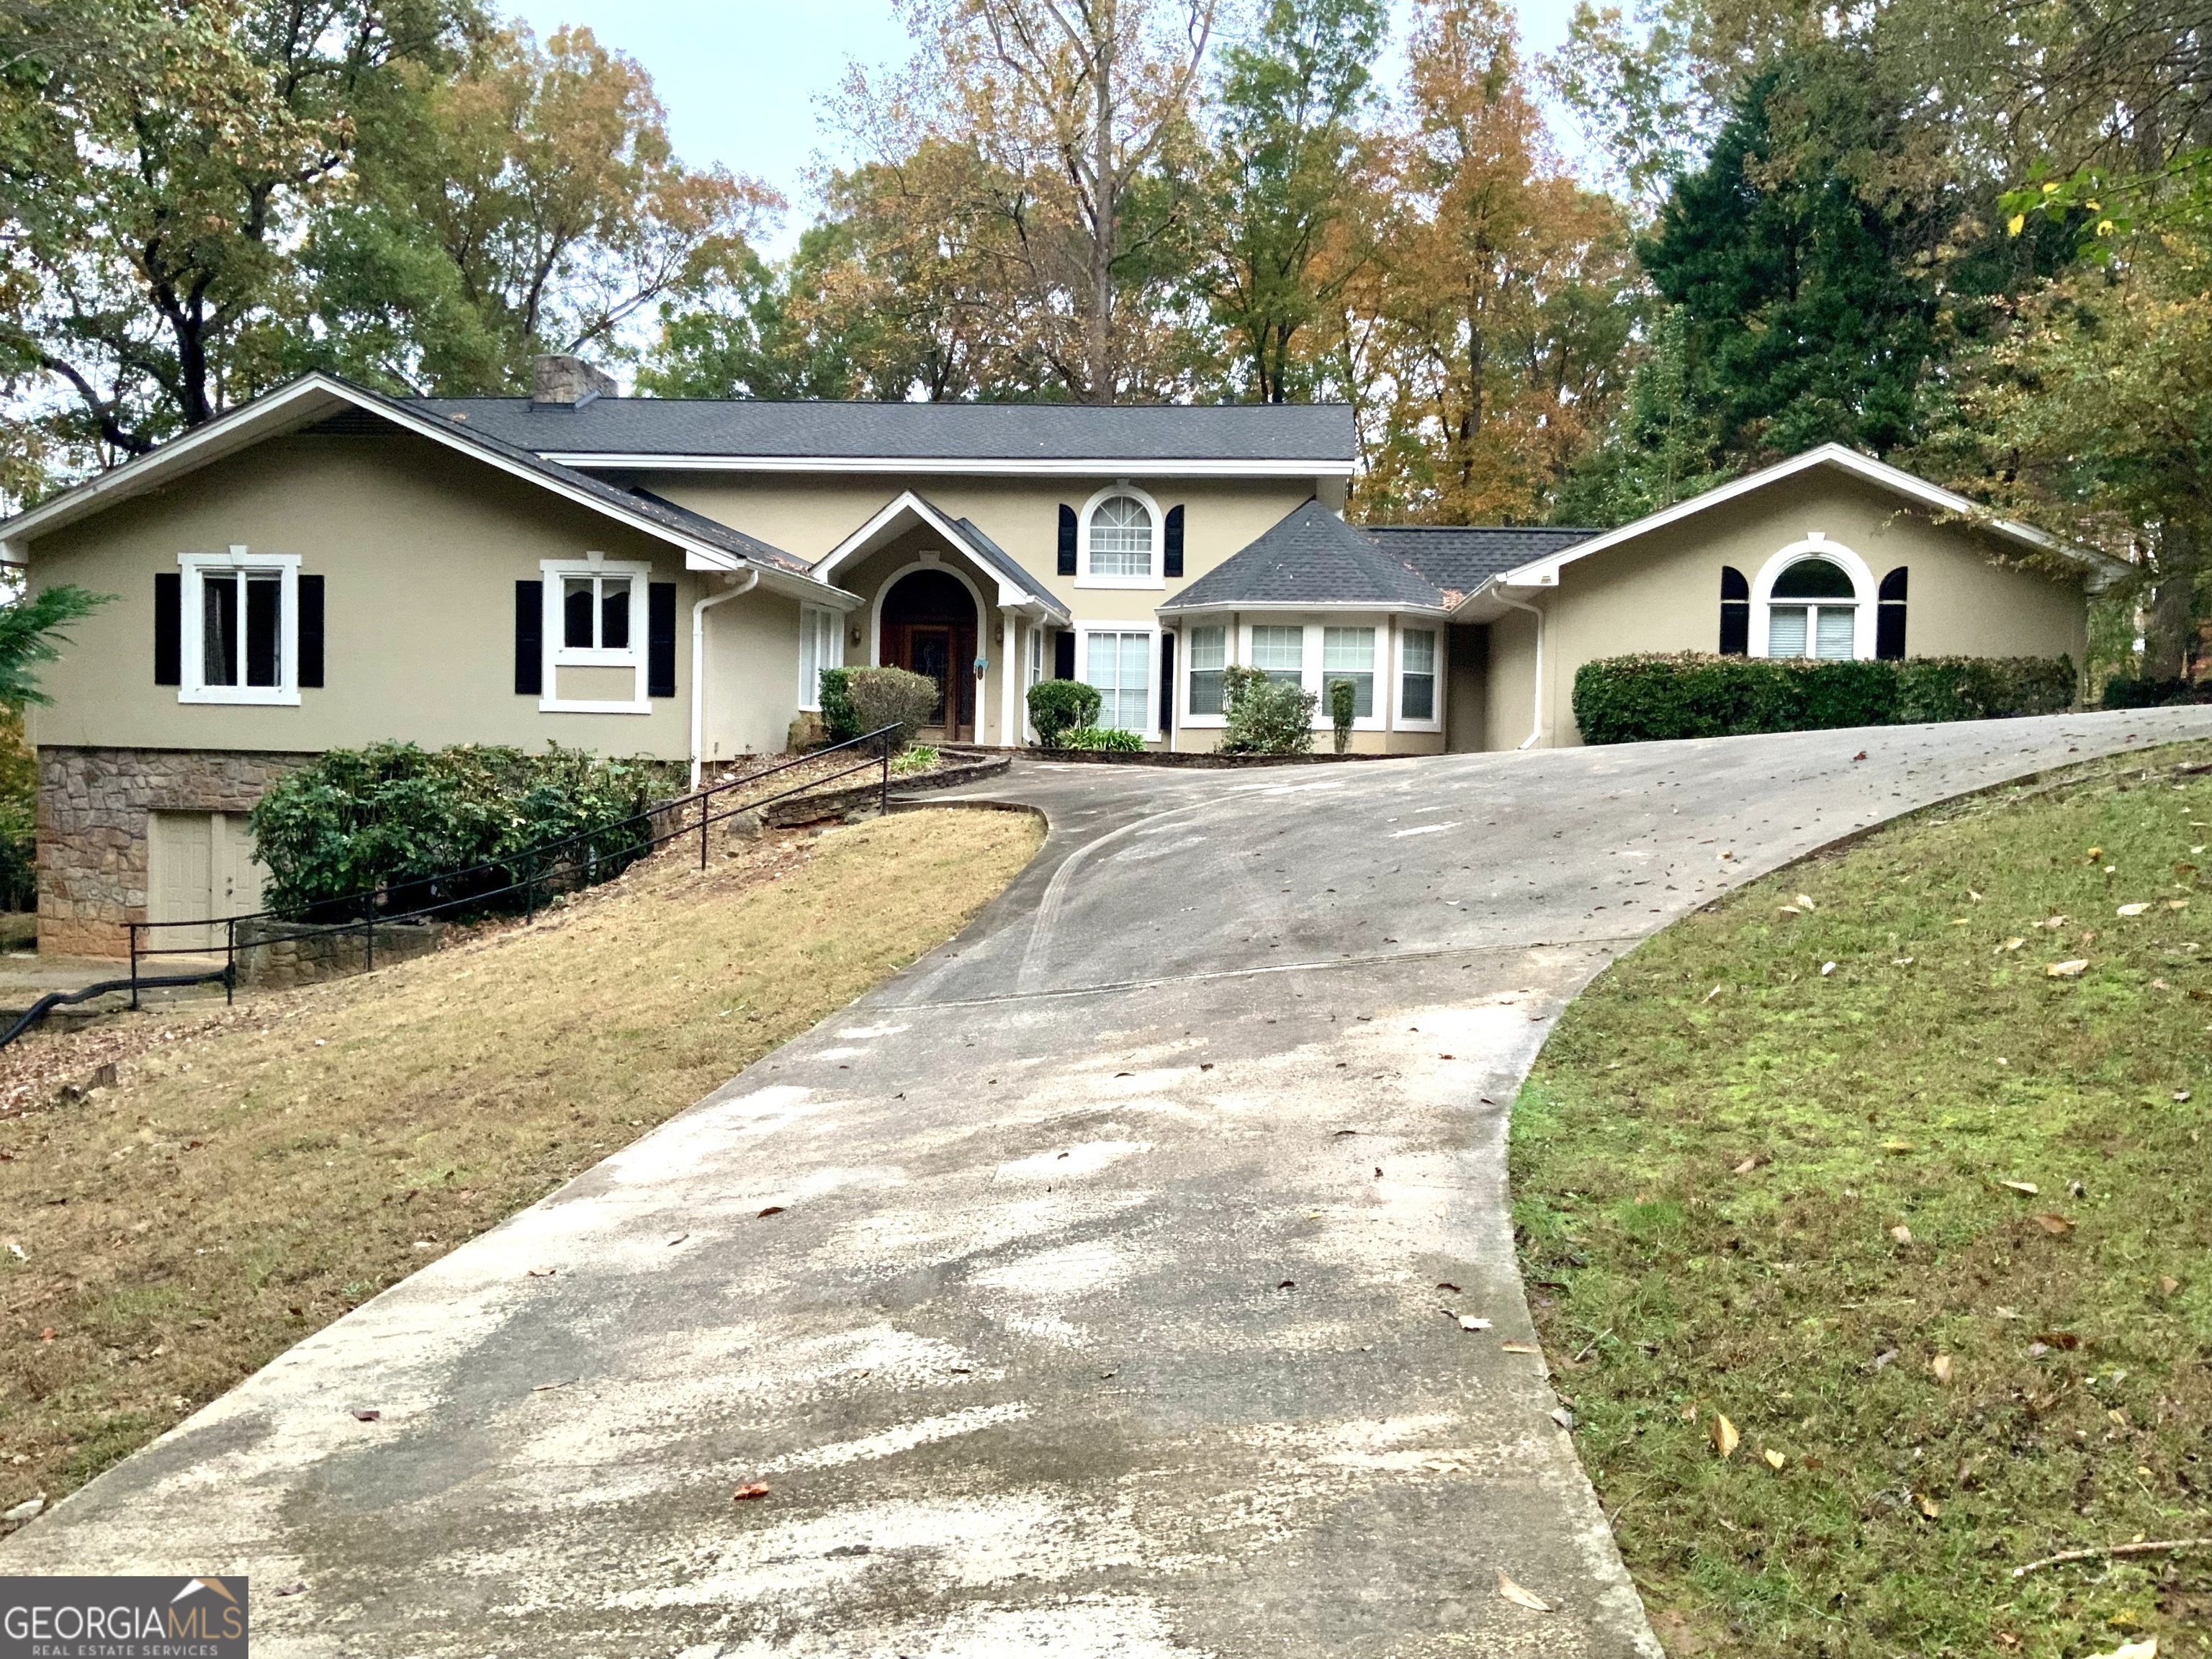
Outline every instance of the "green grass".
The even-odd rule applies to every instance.
[[[1511,1143],[1516,1219],[1535,1311],[1591,1477],[1670,1652],[1857,1659],[2005,1654],[2075,1659],[2157,1634],[2167,1656],[2212,1651],[2212,1550],[2103,1559],[2012,1577],[2013,1567],[2064,1549],[2212,1534],[2212,746],[2197,744],[1942,808],[1748,888],[1676,925],[1611,969],[1565,1015],[1516,1103]],[[1711,1438],[1717,1413],[1741,1433],[1725,1461]],[[2047,963],[2087,958],[2079,978],[2049,977]]]

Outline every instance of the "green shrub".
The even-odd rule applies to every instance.
[[[0,706],[0,910],[34,911],[37,905],[36,832],[37,761],[26,740],[22,708]]]
[[[844,688],[857,717],[860,735],[889,726],[896,727],[891,740],[894,753],[903,750],[911,742],[916,730],[932,719],[946,693],[930,678],[895,667],[872,667],[845,670]]]
[[[1068,749],[1130,753],[1144,752],[1145,742],[1137,733],[1121,728],[1086,726],[1070,728],[1063,734],[1059,746]]]
[[[1356,714],[1357,688],[1352,680],[1338,679],[1328,684],[1328,706],[1333,726],[1334,752],[1341,756],[1348,750]]]
[[[2072,704],[2076,690],[2071,659],[1943,658],[1863,661],[1743,658],[1684,653],[1619,657],[1585,663],[1576,673],[1572,710],[1584,741],[1593,744],[2004,717],[2058,712]]]
[[[1054,678],[1042,681],[1030,689],[1027,698],[1030,718],[1043,748],[1059,747],[1063,735],[1074,728],[1090,726],[1102,708],[1102,695],[1097,689],[1081,681]]]
[[[2206,700],[2205,690],[2184,679],[2139,678],[2118,674],[2106,681],[2101,691],[2100,707],[2110,711],[2192,703]]]
[[[1291,754],[1310,751],[1313,715],[1318,699],[1294,683],[1272,681],[1263,670],[1233,664],[1222,671],[1226,726],[1220,750],[1233,753]]]
[[[890,769],[894,775],[905,775],[928,770],[937,765],[939,757],[938,748],[927,745],[915,745],[893,758]]]
[[[864,734],[865,728],[860,725],[860,717],[851,699],[847,678],[854,671],[842,667],[823,670],[819,677],[819,709],[827,737],[832,744],[849,741]]]
[[[643,854],[645,826],[623,823],[644,811],[659,769],[649,763],[598,759],[586,752],[553,747],[535,755],[515,748],[467,745],[432,751],[397,743],[327,753],[272,785],[251,815],[257,857],[270,873],[264,902],[282,915],[313,919],[329,916],[331,902],[380,886],[389,888],[388,910],[469,901],[522,879],[536,862],[520,856],[549,842],[582,837],[554,866],[537,865],[550,886],[605,879]],[[522,908],[519,896],[498,902]],[[454,873],[487,864],[464,878]]]

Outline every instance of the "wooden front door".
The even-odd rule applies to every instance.
[[[945,741],[974,740],[975,688],[972,667],[977,644],[975,599],[964,586],[945,571],[925,569],[903,576],[885,597],[882,615],[879,659],[884,665],[903,668],[934,681],[941,695],[933,719],[935,733]]]

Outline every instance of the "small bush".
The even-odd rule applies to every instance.
[[[1055,678],[1041,681],[1027,693],[1030,718],[1043,748],[1059,747],[1064,734],[1075,728],[1090,726],[1102,707],[1102,696],[1097,689],[1081,681]]]
[[[1294,683],[1272,681],[1262,670],[1232,664],[1222,672],[1226,724],[1220,750],[1235,753],[1289,754],[1310,752],[1312,740],[1312,719],[1318,698]]]
[[[1328,688],[1328,706],[1333,726],[1334,752],[1340,756],[1348,750],[1356,714],[1357,688],[1352,681],[1340,679],[1329,683]]]
[[[389,911],[468,901],[522,880],[532,865],[519,856],[549,842],[581,837],[561,859],[562,869],[539,868],[551,885],[608,878],[642,854],[646,826],[623,823],[643,812],[658,769],[649,763],[603,760],[583,751],[553,747],[538,755],[507,747],[465,745],[429,752],[410,744],[385,744],[355,750],[331,750],[272,785],[251,815],[257,857],[270,873],[264,902],[281,915],[327,920],[330,902],[380,887],[389,888]]]
[[[946,693],[930,678],[893,667],[847,669],[843,687],[857,717],[858,736],[890,726],[896,728],[891,739],[894,753],[909,746],[915,731],[932,719]]]
[[[842,667],[821,671],[819,708],[828,741],[833,744],[849,741],[864,734],[865,729],[849,694],[847,678],[854,671]]]
[[[939,757],[938,748],[927,745],[915,745],[893,758],[890,769],[896,775],[906,775],[927,770],[937,766]]]
[[[1119,728],[1087,726],[1069,728],[1063,735],[1060,746],[1069,749],[1129,753],[1139,753],[1145,750],[1145,743],[1137,733]]]
[[[1572,708],[1584,742],[1594,744],[2054,714],[2071,705],[2076,691],[2071,659],[1943,658],[1863,661],[1736,658],[1685,653],[1607,658],[1585,664],[1577,672]]]

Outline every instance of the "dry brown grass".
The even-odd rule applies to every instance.
[[[141,1024],[40,1041],[50,1076],[71,1077],[116,1059],[118,1083],[0,1121],[0,1236],[24,1251],[0,1247],[0,1507],[74,1488],[348,1309],[568,1180],[957,932],[1035,853],[1041,831],[1027,816],[943,810],[905,814],[820,836],[771,836],[702,875],[678,855],[651,862],[556,913],[375,974],[261,998],[221,1016]]]

